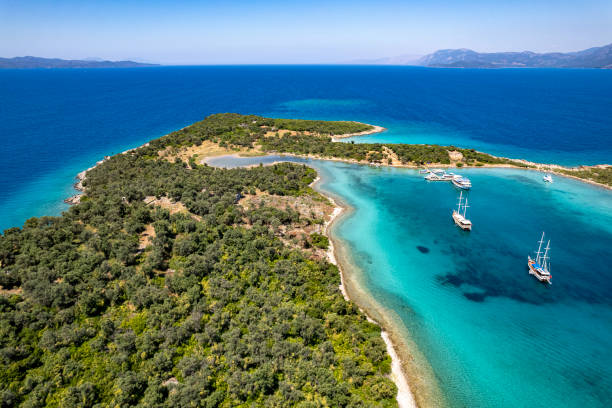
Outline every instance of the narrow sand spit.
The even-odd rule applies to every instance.
[[[360,122],[356,122],[356,123],[360,123],[372,126],[372,129],[360,132],[339,135],[335,135],[332,137],[332,141],[336,141],[339,139],[347,138],[357,136],[362,136],[369,135],[386,131],[387,129],[383,127],[375,125],[368,124]]]

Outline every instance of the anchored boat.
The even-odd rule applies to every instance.
[[[543,176],[543,181],[546,182],[553,183],[553,180],[551,175],[549,174],[547,174]]]
[[[551,284],[552,276],[550,272],[550,266],[549,261],[548,252],[550,248],[550,239],[547,243],[546,247],[544,248],[544,252],[542,252],[542,246],[544,242],[544,238],[545,234],[543,232],[539,245],[535,260],[528,256],[528,264],[529,274],[533,275],[541,282],[545,282]]]
[[[453,185],[461,189],[468,190],[472,187],[471,181],[467,178],[460,175],[454,175],[453,179],[452,180]]]
[[[425,179],[431,181],[440,181],[442,180],[442,176],[444,173],[444,171],[439,169],[428,169],[428,171],[424,174],[428,174],[425,177]]]
[[[454,173],[447,173],[442,170],[431,170],[429,174],[425,177],[426,180],[431,181],[452,181],[453,177],[455,176]]]
[[[466,210],[468,207],[468,200],[466,196],[465,202],[463,202],[462,191],[460,194],[457,210],[453,210],[452,217],[456,225],[460,227],[461,229],[470,231],[472,227],[472,222],[466,218]]]

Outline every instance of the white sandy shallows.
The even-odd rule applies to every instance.
[[[396,397],[399,408],[418,408],[406,377],[401,367],[401,361],[387,333],[383,330],[381,335],[386,345],[387,351],[390,356],[392,361],[390,378],[394,381],[398,389],[398,393]],[[334,209],[329,220],[325,224],[324,233],[329,239],[329,247],[327,253],[329,262],[339,267],[341,280],[340,289],[344,297],[348,301],[350,299],[345,289],[343,272],[342,271],[342,266],[338,264],[334,250],[333,241],[329,234],[329,228],[334,221],[343,212],[344,208],[338,205],[333,198],[328,196],[329,200],[334,204]],[[368,320],[376,324],[377,323],[368,316]],[[312,184],[316,184],[319,180],[319,176]],[[364,314],[368,315],[362,310]]]

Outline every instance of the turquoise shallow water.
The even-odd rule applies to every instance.
[[[556,177],[553,185],[542,183],[541,173],[514,169],[462,169],[461,173],[472,179],[474,187],[469,193],[470,205],[468,215],[475,225],[471,233],[460,231],[453,223],[450,216],[459,192],[448,183],[426,182],[415,170],[366,167],[336,162],[311,162],[325,175],[323,189],[339,197],[355,209],[334,229],[335,233],[346,243],[355,263],[361,270],[362,285],[383,307],[393,310],[432,366],[442,391],[452,406],[505,407],[608,407],[612,382],[612,287],[610,266],[612,262],[612,192],[574,180]],[[526,258],[535,248],[543,229],[551,240],[553,285],[548,288],[527,274]],[[260,158],[228,159],[218,158],[210,164],[241,165],[258,162]]]

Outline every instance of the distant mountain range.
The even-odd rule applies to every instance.
[[[415,65],[431,67],[478,68],[508,68],[512,67],[545,68],[603,68],[612,69],[612,43],[606,46],[590,48],[582,51],[565,53],[536,53],[528,51],[518,52],[479,53],[468,49],[452,49],[440,50],[422,57],[410,59],[402,57],[383,58],[375,60],[364,61],[361,63],[383,65]]]
[[[86,60],[68,60],[53,58],[44,58],[29,56],[24,57],[4,58],[0,58],[0,69],[5,68],[118,68],[141,67],[156,66],[157,64],[142,63],[131,61],[109,61],[90,58]]]

